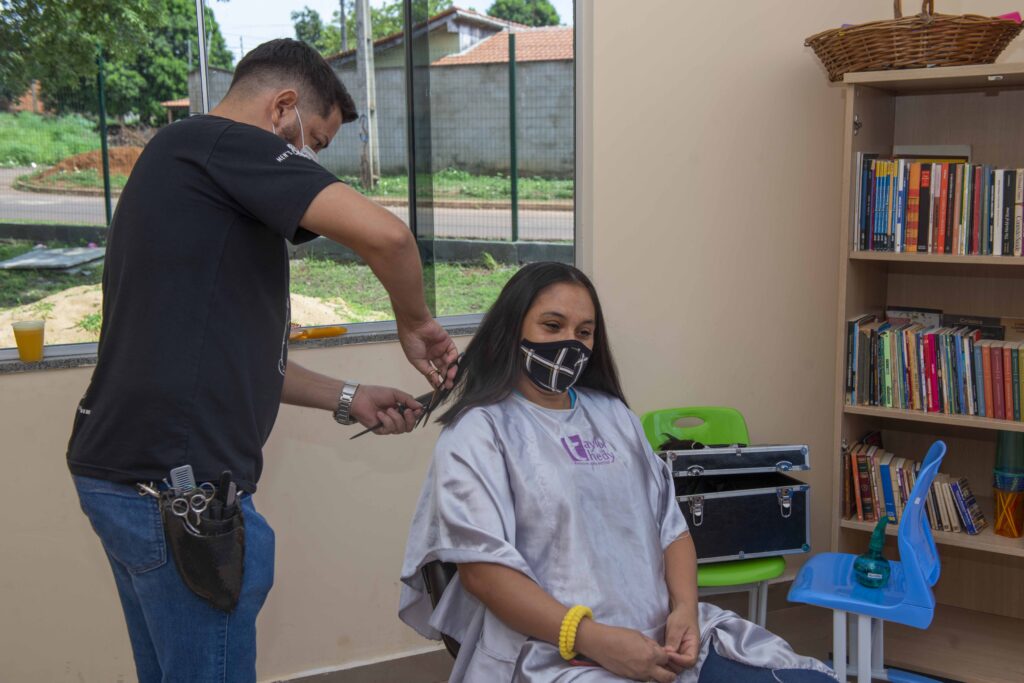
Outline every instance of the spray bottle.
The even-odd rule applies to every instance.
[[[888,516],[883,516],[879,521],[872,534],[867,552],[857,557],[854,563],[854,575],[859,584],[869,588],[878,588],[887,584],[891,570],[889,561],[882,555],[885,539],[885,531],[888,520]]]

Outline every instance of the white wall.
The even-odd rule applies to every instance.
[[[833,382],[842,99],[801,41],[824,27],[882,17],[892,8],[888,0],[702,3],[667,0],[600,1],[593,6],[584,88],[593,83],[591,130],[579,142],[586,163],[582,183],[582,258],[601,291],[615,349],[634,410],[689,404],[728,404],[741,409],[758,441],[804,441],[812,446],[816,550],[828,544]],[[266,680],[370,658],[402,655],[427,645],[395,619],[399,568],[406,530],[436,432],[433,428],[403,438],[349,441],[328,416],[285,407],[267,449],[267,468],[256,503],[278,531],[277,584],[259,621],[260,675]],[[111,577],[97,541],[80,513],[62,460],[73,408],[88,382],[88,369],[0,376],[0,465],[0,517],[5,521],[0,543],[0,677],[15,681],[131,681],[130,652]],[[412,388],[420,381],[401,361],[398,346],[387,344],[300,352],[293,358],[318,370]],[[971,10],[999,13],[1016,9],[1015,2],[969,2]],[[943,11],[961,12],[968,2],[940,2]],[[1024,60],[1023,40],[1004,59]]]

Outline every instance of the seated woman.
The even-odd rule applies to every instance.
[[[508,282],[465,352],[453,390],[454,404],[438,420],[444,424],[418,505],[406,549],[400,617],[428,639],[448,634],[462,644],[451,679],[452,683],[655,680],[661,682],[727,680],[835,681],[827,666],[795,654],[785,642],[753,624],[708,604],[697,604],[695,549],[676,501],[669,469],[649,448],[636,416],[625,406],[596,290],[583,272],[561,263],[527,265]],[[457,564],[458,572],[435,610],[431,608],[420,570],[434,559]]]

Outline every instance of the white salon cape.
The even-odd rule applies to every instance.
[[[428,639],[439,639],[442,632],[462,643],[450,682],[537,683],[572,681],[599,683],[625,680],[600,668],[572,666],[560,658],[557,647],[525,636],[509,628],[461,586],[457,575],[433,610],[422,577],[421,567],[434,560],[455,563],[487,562],[507,566],[528,576],[563,605],[589,605],[598,622],[635,629],[662,643],[670,601],[664,575],[664,550],[688,529],[678,506],[668,468],[649,448],[636,416],[619,400],[594,390],[578,389],[576,405],[568,410],[545,409],[514,393],[500,403],[468,410],[440,435],[412,523],[402,571],[401,619]],[[751,623],[708,604],[700,604],[702,662],[713,641],[718,654],[753,666],[831,671],[817,661],[796,655],[784,641]],[[678,681],[697,681],[699,666],[681,674]]]

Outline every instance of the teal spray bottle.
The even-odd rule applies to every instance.
[[[885,529],[888,522],[888,516],[883,516],[876,526],[872,534],[867,552],[857,557],[854,563],[854,576],[861,585],[871,588],[878,588],[884,586],[888,581],[891,569],[889,561],[882,555],[885,539]]]

